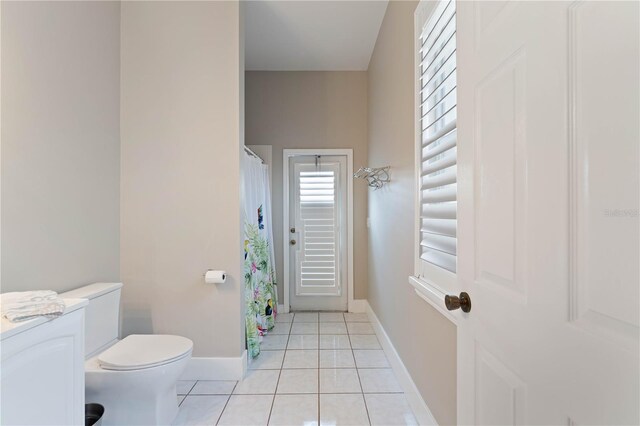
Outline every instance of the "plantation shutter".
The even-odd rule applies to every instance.
[[[455,273],[456,265],[457,242],[456,238],[457,182],[456,160],[457,156],[456,105],[456,21],[455,0],[440,2],[422,30],[420,38],[420,62],[419,66],[420,84],[421,159],[420,192],[420,258],[424,261]]]
[[[337,177],[339,169],[337,164],[324,164],[321,171],[310,165],[298,165],[296,170],[299,187],[297,197],[297,223],[302,235],[302,246],[298,254],[299,258],[298,279],[301,289],[301,294],[331,295],[339,294],[340,282],[338,274],[338,260],[336,256],[339,239],[337,195]]]

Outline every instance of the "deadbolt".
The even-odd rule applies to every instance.
[[[290,245],[292,245],[292,246],[296,244],[296,240],[292,240],[294,239],[290,240]]]
[[[291,227],[293,228],[290,228],[290,233],[295,233],[296,231],[295,227]]]
[[[461,292],[459,296],[451,295],[445,295],[445,304],[447,309],[451,311],[461,308],[463,312],[468,313],[471,309],[471,301],[469,295],[465,292]]]

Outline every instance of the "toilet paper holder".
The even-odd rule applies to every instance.
[[[225,271],[209,269],[202,275],[205,279],[205,283],[210,284],[218,284],[226,282],[227,275]]]

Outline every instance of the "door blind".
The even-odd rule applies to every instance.
[[[420,82],[421,164],[420,201],[421,205],[420,234],[420,259],[455,273],[457,244],[456,236],[457,182],[456,159],[457,155],[456,106],[456,21],[455,0],[440,2],[422,30],[420,38],[420,62],[419,66]]]
[[[338,285],[336,277],[336,235],[337,231],[336,186],[336,173],[332,171],[301,171],[299,177],[299,207],[303,236],[302,258],[300,265],[300,283],[302,287],[327,287],[332,288]]]

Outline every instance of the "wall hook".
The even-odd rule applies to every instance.
[[[385,167],[372,168],[366,167],[361,167],[358,171],[354,173],[353,177],[357,178],[366,179],[368,186],[373,188],[376,190],[380,188],[385,184],[390,182],[390,173],[389,175],[390,166],[383,166]]]

